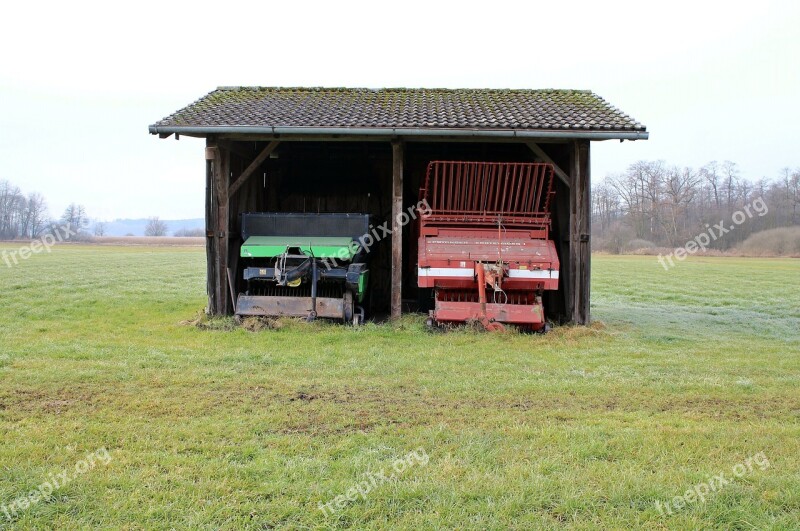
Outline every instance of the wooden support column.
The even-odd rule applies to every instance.
[[[588,140],[574,140],[570,160],[570,246],[569,267],[570,298],[568,302],[568,313],[573,323],[583,325],[589,324],[590,318],[590,264],[591,260],[590,237],[591,208],[590,165],[590,146]]]
[[[400,220],[403,209],[403,168],[404,146],[398,139],[392,142],[392,154],[393,158],[392,171],[392,253],[391,276],[391,318],[396,319],[401,316],[402,308],[402,245],[403,241],[402,234],[403,229]]]
[[[206,168],[206,197],[205,220],[207,267],[207,287],[208,303],[206,313],[213,315],[217,313],[217,309],[216,270],[216,194],[214,190],[215,183],[214,174],[214,164],[217,157],[217,146],[211,139],[207,139],[205,152]]]
[[[214,174],[216,198],[216,229],[215,233],[216,249],[215,295],[217,299],[216,315],[229,315],[232,307],[230,301],[227,276],[230,220],[229,205],[230,157],[230,151],[218,146],[216,150],[216,156],[214,160]]]

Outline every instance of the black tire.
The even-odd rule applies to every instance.
[[[352,323],[354,320],[354,300],[353,293],[349,291],[345,291],[343,298],[343,319],[345,323]]]

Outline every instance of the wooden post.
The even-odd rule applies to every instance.
[[[574,140],[572,147],[572,151],[570,159],[570,244],[569,269],[570,297],[568,304],[568,314],[574,324],[589,325],[590,317],[590,266],[591,256],[590,252],[591,192],[590,184],[589,141],[585,140]]]
[[[395,139],[392,143],[392,153],[393,157],[392,172],[392,253],[391,280],[391,318],[396,319],[401,316],[402,308],[402,268],[403,264],[402,255],[402,227],[400,220],[403,209],[403,143]]]
[[[579,296],[579,314],[580,324],[590,325],[590,302],[591,248],[591,184],[590,161],[590,141],[582,139],[579,143],[579,160],[583,182],[583,192],[581,198],[581,209],[583,213],[580,237],[581,253],[583,257],[579,273],[581,280],[581,290]]]
[[[230,152],[226,149],[217,146],[214,164],[215,190],[217,195],[216,208],[216,249],[215,294],[217,298],[217,315],[228,315],[230,311],[230,297],[228,296],[227,279],[229,235],[229,193],[228,195],[230,176]]]
[[[216,145],[212,139],[208,137],[205,150],[206,170],[206,201],[205,218],[206,240],[207,270],[207,287],[208,303],[206,311],[211,315],[217,314],[217,293],[215,288],[216,270],[216,209],[215,202],[216,194],[214,191],[215,184],[214,173],[215,169],[214,166],[217,155],[216,151],[217,149]]]

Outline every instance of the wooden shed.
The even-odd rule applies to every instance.
[[[422,89],[222,87],[149,127],[150,133],[165,139],[171,135],[205,138],[208,312],[220,315],[233,314],[233,298],[240,276],[239,249],[241,245],[241,212],[365,212],[382,222],[391,220],[392,235],[377,245],[368,310],[374,315],[389,314],[394,317],[424,305],[417,288],[414,225],[400,225],[398,214],[415,206],[428,162],[435,160],[524,162],[541,161],[555,164],[557,178],[552,233],[561,258],[560,289],[545,300],[546,313],[557,322],[589,323],[590,305],[590,141],[648,139],[647,128],[590,91],[567,90]]]

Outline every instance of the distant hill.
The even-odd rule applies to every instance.
[[[128,235],[143,236],[148,220],[146,217],[141,219],[119,219],[112,221],[105,222],[105,236],[123,236]],[[202,229],[206,226],[203,218],[196,218],[197,219],[161,220],[168,226],[167,235],[172,236],[177,231],[183,229]],[[94,233],[94,222],[89,228],[90,233]]]

